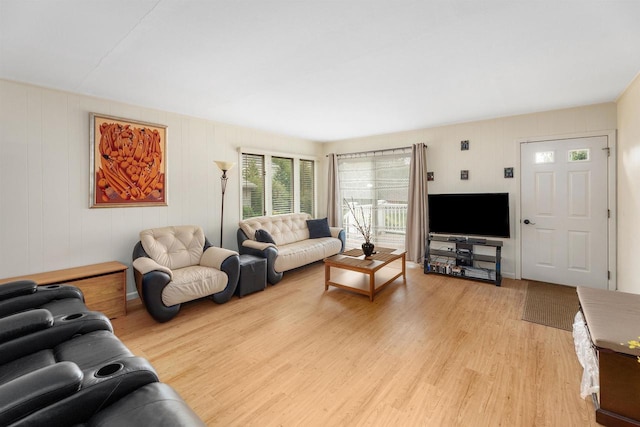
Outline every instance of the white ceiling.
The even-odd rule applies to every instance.
[[[321,141],[326,141],[610,101],[615,101],[640,70],[640,0],[603,0],[243,0],[0,0],[0,78],[7,79]]]

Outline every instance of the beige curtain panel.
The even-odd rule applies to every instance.
[[[426,237],[428,233],[428,208],[427,185],[427,146],[423,143],[412,144],[412,152],[410,166],[407,220],[406,237],[405,243],[407,254],[407,260],[418,263],[422,263],[424,257]]]
[[[342,227],[341,203],[338,168],[338,158],[335,153],[331,153],[327,156],[329,161],[328,168],[327,204],[327,220],[329,225],[333,227]]]

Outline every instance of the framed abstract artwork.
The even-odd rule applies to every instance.
[[[167,126],[92,113],[90,117],[90,207],[167,206],[167,188],[166,175],[167,155],[166,151],[167,141]]]

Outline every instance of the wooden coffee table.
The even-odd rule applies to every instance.
[[[406,251],[384,248],[376,248],[376,253],[366,258],[360,249],[355,249],[333,256],[324,259],[325,267],[325,292],[330,286],[333,286],[369,296],[370,302],[374,300],[375,294],[401,276],[406,284]],[[332,267],[341,270],[332,280],[331,273]]]

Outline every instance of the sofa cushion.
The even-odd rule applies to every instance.
[[[158,263],[172,270],[199,264],[202,255],[205,242],[205,238],[203,230],[198,226],[186,225],[188,226],[173,226],[150,229],[140,232],[140,240],[144,249],[149,256]]]
[[[276,245],[283,245],[303,240],[309,239],[309,232],[306,221],[312,217],[306,213],[295,213],[293,214],[288,214],[257,217],[240,221],[239,226],[247,237],[251,239],[255,239],[255,232],[260,229],[266,230],[272,237]]]
[[[313,239],[325,237],[331,237],[331,232],[328,223],[327,218],[320,219],[306,220],[309,231],[309,238]]]
[[[162,301],[167,306],[178,304],[213,294],[224,290],[227,284],[228,280],[227,274],[219,270],[203,266],[192,266],[173,271],[173,279],[164,289],[162,293]]]
[[[275,244],[275,242],[269,232],[263,229],[260,229],[255,231],[255,240],[259,242]]]
[[[124,357],[132,357],[133,355],[129,349],[112,332],[104,330],[98,330],[81,335],[57,345],[53,350],[55,356],[57,361],[70,361],[76,363],[83,371],[100,367],[112,361],[120,359]]]
[[[286,271],[303,266],[310,263],[318,261],[340,252],[342,244],[340,240],[330,237],[309,239],[284,245],[278,247],[278,256],[275,261],[274,267],[275,271],[280,272]]]

